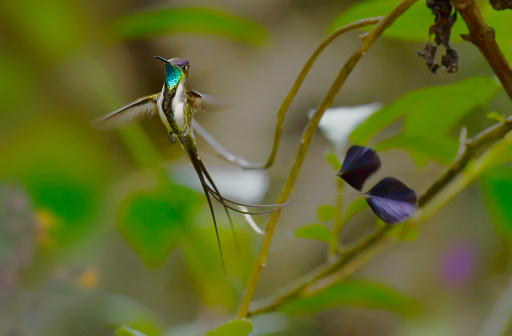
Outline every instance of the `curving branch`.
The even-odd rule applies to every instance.
[[[512,99],[512,70],[496,42],[495,37],[494,29],[488,26],[484,20],[477,4],[475,0],[451,0],[454,6],[465,22],[470,33],[462,36],[463,39],[472,43],[478,48],[485,58],[502,84],[509,97]],[[510,32],[500,32],[506,34]]]
[[[387,28],[401,15],[418,0],[403,0],[399,5],[377,23],[371,31],[363,36],[362,45],[349,59],[342,68],[328,92],[310,120],[305,130],[301,139],[301,144],[285,184],[276,202],[277,204],[284,203],[291,193],[312,139],[316,131],[319,122],[324,112],[332,103],[335,97],[358,62],[382,33]],[[249,312],[249,307],[255,292],[260,276],[262,270],[266,263],[267,256],[277,222],[281,211],[277,211],[272,214],[266,227],[266,232],[258,255],[249,277],[245,292],[240,304],[237,317],[246,317]]]
[[[341,27],[334,32],[321,43],[310,57],[299,74],[296,80],[281,105],[277,113],[277,119],[272,149],[268,159],[263,168],[267,169],[273,165],[279,145],[282,132],[282,127],[285,115],[297,93],[314,63],[318,57],[328,45],[332,43],[335,39],[348,32],[357,29],[373,24],[377,24],[383,17],[377,17],[375,18],[370,18],[357,21]]]

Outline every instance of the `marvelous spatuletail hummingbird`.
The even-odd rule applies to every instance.
[[[159,56],[154,57],[165,62],[165,81],[161,92],[148,96],[140,98],[129,104],[111,113],[92,121],[93,126],[100,129],[112,129],[125,124],[142,120],[146,117],[150,118],[157,113],[165,126],[170,140],[173,144],[178,142],[186,152],[198,176],[209,206],[215,229],[220,254],[223,262],[223,257],[217,225],[211,197],[218,201],[224,208],[232,229],[233,225],[229,214],[228,209],[247,215],[255,215],[266,214],[280,209],[288,204],[268,205],[253,205],[232,201],[223,197],[219,191],[198,154],[194,132],[194,128],[199,130],[202,137],[212,139],[197,123],[192,129],[192,120],[194,115],[205,109],[205,100],[201,94],[187,89],[186,83],[190,66],[186,59],[178,58],[165,59]],[[216,143],[209,141],[210,145],[219,152],[220,156],[229,161],[240,165],[245,168],[256,168],[256,166],[241,158],[231,155]],[[249,211],[246,207],[272,207],[271,210],[256,212]]]
[[[251,163],[228,152],[221,146],[201,127],[193,121],[193,116],[205,108],[205,96],[187,89],[186,82],[190,66],[187,60],[180,58],[172,58],[168,60],[159,56],[154,56],[165,63],[165,81],[161,92],[139,99],[111,113],[92,121],[93,126],[100,129],[112,129],[127,123],[139,121],[146,117],[150,118],[157,113],[165,126],[170,140],[173,144],[178,142],[186,152],[197,174],[206,197],[213,221],[220,255],[224,271],[226,273],[217,225],[211,197],[217,201],[223,206],[234,234],[233,224],[228,209],[247,215],[263,215],[280,210],[298,200],[308,192],[302,194],[291,201],[280,204],[252,205],[230,200],[222,196],[198,154],[194,132],[194,128],[221,157],[244,168],[256,168],[264,166]],[[366,200],[378,217],[388,224],[392,224],[403,221],[412,215],[416,208],[417,200],[416,193],[398,180],[393,178],[385,178],[369,191],[361,194]],[[355,189],[360,191],[366,179],[380,167],[380,160],[375,152],[370,148],[358,146],[352,146],[347,152],[342,168],[332,177],[339,176]],[[270,209],[262,211],[249,211],[247,207],[260,207]]]

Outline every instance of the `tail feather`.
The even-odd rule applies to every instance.
[[[206,186],[210,191],[216,200],[220,202],[224,209],[229,222],[236,248],[238,254],[240,252],[240,248],[238,238],[235,231],[234,227],[233,222],[229,213],[228,208],[231,209],[225,202],[225,198],[222,197],[219,191],[214,182],[200,158],[198,158],[198,162],[202,172],[211,185],[214,191],[207,185]]]
[[[219,251],[225,276],[227,277],[224,258],[219,235],[218,228],[214,211],[210,196],[210,192],[214,198],[222,204],[224,208],[229,221],[236,245],[237,251],[239,251],[239,246],[238,241],[231,217],[221,195],[203,163],[198,155],[194,140],[189,134],[183,144],[183,146],[186,151],[199,179],[204,192],[207,199],[214,224]],[[205,180],[205,177],[212,186],[213,191]]]

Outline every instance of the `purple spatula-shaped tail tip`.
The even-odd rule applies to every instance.
[[[371,208],[378,217],[388,224],[393,224],[405,221],[405,220],[413,215],[417,208],[417,196],[414,190],[410,189],[402,182],[395,178],[389,177],[382,180],[364,195]]]
[[[376,152],[372,149],[368,147],[358,146],[353,145],[348,150],[341,168],[337,174],[340,177],[351,186],[357,190],[361,190],[366,179],[377,170],[381,167],[381,162]]]

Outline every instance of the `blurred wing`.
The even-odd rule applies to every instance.
[[[200,93],[191,89],[190,91],[187,91],[188,104],[192,107],[192,114],[194,115],[197,113],[203,112],[206,108],[210,111],[218,110],[225,108],[226,104],[224,104],[215,97],[210,95]]]
[[[188,102],[191,107],[192,115],[194,115],[201,112],[205,109],[205,103],[203,97],[199,92],[195,91],[187,91],[187,98]]]
[[[133,123],[142,120],[146,116],[149,118],[158,112],[157,105],[157,101],[159,93],[144,97],[143,97],[111,113],[94,120],[90,123],[95,128],[107,130],[123,126],[129,123]]]

